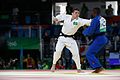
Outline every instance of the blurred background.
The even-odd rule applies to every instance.
[[[53,55],[54,50],[55,52],[55,47],[57,40],[58,37],[61,30],[62,23],[58,25],[54,25],[52,21],[53,16],[55,16],[59,14],[71,14],[73,7],[76,7],[80,9],[80,17],[83,18],[90,19],[91,17],[91,12],[94,7],[99,7],[101,10],[101,14],[107,21],[107,31],[106,36],[108,37],[109,41],[109,42],[105,49],[101,51],[102,55],[97,55],[99,58],[103,66],[107,69],[120,69],[120,1],[118,0],[114,1],[112,0],[106,1],[108,0],[0,0],[0,69],[3,70],[17,70],[22,69],[20,70],[27,69],[40,69],[45,70],[50,69],[52,63]],[[84,29],[80,28],[75,35],[76,36],[76,40],[78,44],[81,58],[82,69],[91,69],[86,59],[85,54],[86,51],[89,46],[88,46],[90,39],[86,37],[84,37],[82,33],[83,30]],[[71,53],[68,49],[64,48],[62,55],[60,59],[57,63],[56,69],[76,69],[76,66],[74,62],[71,57],[73,57]]]

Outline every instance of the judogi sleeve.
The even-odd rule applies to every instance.
[[[99,21],[95,19],[93,19],[89,27],[84,30],[83,32],[84,36],[90,36],[94,34],[95,30],[99,23]]]
[[[66,16],[66,14],[59,14],[61,15],[57,15],[56,18],[59,20],[57,21],[61,21],[65,20]]]
[[[78,27],[81,27],[85,25],[88,26],[90,26],[92,20],[90,19],[85,19],[79,18],[78,23]]]

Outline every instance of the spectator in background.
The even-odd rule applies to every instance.
[[[29,69],[35,69],[35,61],[31,56],[30,58],[30,54],[28,54],[26,59],[24,59],[24,61],[26,64],[26,68]]]
[[[37,65],[38,69],[42,69],[42,62],[39,60],[37,63]]]
[[[12,69],[16,69],[17,65],[18,58],[17,60],[17,58],[13,59],[11,57],[8,63],[7,68]]]
[[[44,43],[44,57],[48,57],[50,53],[50,37],[47,32],[45,32],[45,36],[43,37]]]
[[[83,3],[81,10],[80,16],[82,17],[80,18],[87,18],[88,16],[88,10],[89,10],[85,3]]]
[[[71,68],[73,69],[77,69],[76,65],[73,59],[71,62]]]
[[[66,14],[70,14],[71,15],[73,8],[69,3],[67,3],[66,10]]]
[[[62,61],[63,60],[59,59],[56,65],[56,69],[65,69],[65,66],[63,66]]]
[[[19,12],[19,10],[16,6],[14,9],[13,7],[12,14],[13,16],[17,16]]]
[[[107,8],[105,12],[107,16],[113,16],[113,9],[111,3],[108,7],[108,10]]]
[[[0,56],[0,69],[5,69],[6,68],[5,63],[5,62]]]
[[[39,12],[35,12],[33,16],[32,17],[32,24],[38,24],[36,25],[40,24],[40,16]]]
[[[42,65],[43,70],[45,70],[49,69],[49,66],[45,60]]]
[[[8,49],[7,38],[6,34],[10,31],[11,27],[8,25],[0,25],[0,51],[1,53],[5,53]]]
[[[13,22],[13,24],[18,24],[18,19],[19,9],[16,7],[15,6],[12,10]]]
[[[62,59],[64,61],[65,65],[65,69],[71,69],[72,59],[72,53],[70,52],[71,51],[66,48],[64,48],[63,52],[64,50],[64,55],[63,56],[65,60],[65,61]]]

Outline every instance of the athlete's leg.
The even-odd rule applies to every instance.
[[[81,68],[80,59],[79,53],[78,46],[75,40],[72,40],[71,42],[70,40],[68,46],[65,46],[71,51],[72,55],[72,59],[75,61],[77,69],[78,69],[78,72],[81,72]]]
[[[102,67],[102,66],[99,60],[95,55],[99,53],[102,48],[103,50],[104,46],[105,48],[106,42],[98,42],[96,39],[89,47],[87,53],[86,52],[86,57],[90,65],[94,70],[95,68],[95,71],[93,72],[97,73],[101,72],[103,70]]]
[[[57,43],[56,46],[56,51],[54,53],[53,60],[53,64],[51,68],[52,71],[56,70],[55,69],[56,62],[58,61],[61,56],[61,53],[64,47],[65,46],[63,41],[61,41],[63,40],[59,38]]]

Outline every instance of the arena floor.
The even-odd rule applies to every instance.
[[[0,80],[120,80],[120,70],[106,70],[101,73],[97,74],[93,73],[95,74],[91,73],[93,71],[91,70],[84,70],[84,73],[77,73],[76,70],[58,70],[55,72],[50,72],[50,70],[0,70]]]

